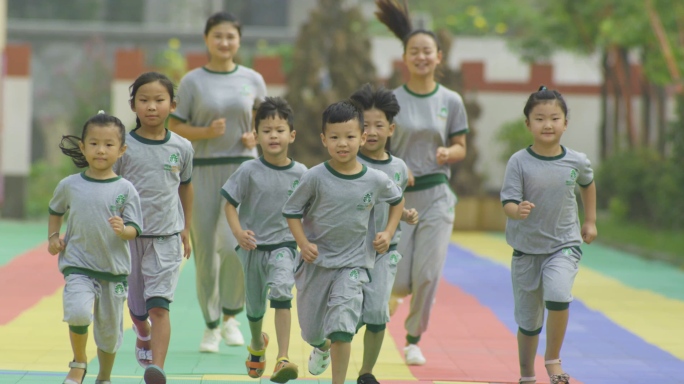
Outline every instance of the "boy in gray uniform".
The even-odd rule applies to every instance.
[[[403,211],[402,190],[382,172],[369,168],[357,161],[358,148],[364,144],[366,135],[363,131],[363,112],[351,102],[345,101],[330,105],[323,113],[322,140],[332,159],[312,168],[303,175],[300,183],[285,205],[283,212],[301,252],[302,261],[295,275],[299,319],[303,339],[313,347],[308,365],[310,374],[320,375],[330,363],[330,350],[333,360],[332,383],[339,384],[344,382],[348,366],[352,339],[360,320],[363,302],[362,286],[371,280],[367,270],[375,265],[373,249],[379,253],[386,253]],[[382,232],[378,232],[372,242],[366,239],[369,229],[375,231],[371,209],[380,203],[390,203],[388,223]]]
[[[75,358],[69,364],[71,371],[63,383],[72,384],[82,383],[87,369],[86,345],[88,337],[88,327],[94,319],[94,335],[100,368],[96,383],[109,384],[115,355],[123,340],[123,306],[127,290],[127,277],[130,272],[130,255],[128,241],[141,233],[143,222],[139,196],[133,185],[113,172],[112,165],[126,150],[124,125],[118,119],[102,112],[86,121],[81,138],[74,136],[65,136],[60,147],[64,153],[71,157],[79,168],[88,168],[85,172],[69,176],[60,181],[49,204],[48,250],[51,255],[59,254],[58,265],[66,283],[63,294],[64,320],[69,324],[70,338]],[[66,233],[62,240],[59,236],[63,216],[69,210]]]
[[[521,376],[520,382],[536,382],[534,375],[534,361],[544,316],[544,303],[548,310],[545,364],[552,383],[569,383],[569,376],[561,369],[559,356],[568,321],[569,305],[573,298],[571,292],[581,256],[580,246],[582,242],[591,243],[596,236],[596,192],[591,165],[586,155],[560,145],[560,139],[567,126],[567,106],[559,92],[547,90],[544,86],[530,96],[524,109],[527,125],[534,137],[533,145],[514,154],[508,162],[501,194],[501,199],[507,216],[506,237],[508,242],[514,249],[511,270],[515,304],[515,319],[519,326],[518,339]],[[580,228],[575,192],[575,185],[579,185],[585,212],[585,222]]]
[[[291,108],[284,99],[267,97],[255,113],[257,143],[262,147],[263,157],[245,162],[237,170],[226,182],[221,191],[226,200],[225,211],[227,220],[238,243],[237,251],[245,276],[246,310],[252,338],[246,363],[248,375],[253,378],[261,377],[266,367],[265,352],[269,336],[261,331],[268,298],[271,308],[275,308],[275,324],[279,350],[276,365],[270,381],[281,383],[298,378],[298,367],[289,361],[288,355],[291,317],[292,288],[294,284],[294,266],[297,245],[281,212],[286,201],[297,185],[301,176],[306,170],[305,166],[287,157],[288,147],[294,140],[296,132],[292,129],[293,115]]]
[[[372,273],[372,281],[363,286],[364,298],[362,316],[359,328],[365,325],[363,362],[357,380],[357,384],[374,384],[378,383],[372,372],[380,352],[384,337],[386,324],[390,319],[388,304],[394,282],[398,263],[401,259],[401,254],[396,250],[402,230],[398,226],[390,243],[388,252],[375,255],[375,263]],[[364,111],[364,131],[367,135],[366,143],[359,150],[358,161],[366,166],[382,171],[404,191],[408,180],[408,168],[402,160],[389,154],[384,150],[388,139],[394,132],[395,126],[391,121],[401,109],[393,93],[382,87],[375,89],[369,84],[365,84],[351,96],[351,99],[360,104]],[[386,227],[390,205],[386,204],[379,204],[374,207],[375,229],[381,229]],[[415,209],[405,210],[401,219],[411,224],[416,224],[419,215]],[[370,241],[375,236],[375,232],[369,231]]]
[[[175,106],[172,82],[165,76],[155,72],[149,72],[139,76],[131,87],[131,106],[138,115],[137,127],[127,134],[128,150],[115,164],[115,171],[132,182],[140,195],[145,221],[145,229],[141,236],[131,241],[131,273],[129,280],[128,306],[136,335],[136,358],[141,366],[146,369],[145,378],[148,383],[164,382],[163,369],[171,332],[169,315],[170,307],[179,278],[182,258],[190,256],[189,235],[189,211],[192,204],[193,194],[191,181],[193,149],[189,141],[164,128],[165,115]],[[147,105],[147,100],[160,100],[155,107]],[[160,115],[160,118],[150,119],[147,115]],[[158,96],[159,91],[165,96]],[[149,347],[144,343],[149,340]]]

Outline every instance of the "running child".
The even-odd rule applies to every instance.
[[[402,109],[395,118],[396,130],[390,142],[390,152],[405,161],[409,169],[409,180],[405,195],[407,205],[420,211],[421,220],[415,225],[402,225],[402,235],[398,248],[403,257],[397,271],[390,308],[392,312],[403,297],[411,295],[409,312],[405,322],[406,335],[405,360],[408,365],[422,365],[427,362],[418,344],[423,334],[427,331],[430,315],[445,262],[453,226],[456,198],[449,185],[452,164],[465,158],[468,123],[463,100],[459,94],[436,82],[435,72],[442,59],[442,52],[436,33],[423,29],[413,29],[406,4],[402,6],[395,0],[376,0],[379,9],[376,15],[403,43],[403,60],[409,72],[409,81],[393,91]]]
[[[173,83],[164,75],[156,72],[148,72],[139,76],[130,87],[130,106],[137,116],[135,129],[128,133],[129,149],[114,166],[118,173],[132,182],[140,195],[144,218],[145,231],[130,243],[132,259],[129,281],[128,305],[135,332],[137,336],[135,351],[137,361],[145,370],[144,377],[146,383],[166,383],[164,364],[168,349],[171,331],[169,313],[179,277],[182,258],[190,258],[189,227],[193,197],[193,188],[191,182],[193,149],[190,142],[165,128],[165,121],[175,107]]]
[[[313,347],[308,364],[309,373],[320,376],[332,361],[332,384],[342,384],[346,377],[351,348],[351,342],[361,317],[363,301],[363,285],[371,280],[367,269],[374,267],[375,252],[386,254],[403,211],[404,204],[401,189],[382,172],[367,167],[357,161],[358,149],[365,143],[366,135],[363,131],[363,111],[351,101],[341,101],[331,105],[323,112],[321,139],[332,159],[307,170],[282,210],[301,253],[301,261],[295,275],[299,321],[303,339]],[[376,232],[371,212],[374,206],[382,203],[390,203],[387,226],[377,233],[372,242],[366,239],[368,232]]]
[[[515,153],[508,162],[501,194],[502,205],[507,216],[506,236],[508,244],[514,249],[511,268],[515,306],[515,318],[519,328],[517,335],[521,378],[519,383],[535,383],[534,361],[544,318],[544,305],[548,311],[545,364],[552,384],[569,383],[569,377],[561,367],[560,353],[568,321],[570,302],[574,299],[571,292],[582,253],[580,247],[583,241],[589,245],[596,237],[596,189],[590,162],[585,154],[560,145],[561,136],[567,129],[567,104],[560,93],[542,86],[538,91],[531,94],[524,108],[527,126],[534,138],[532,145]],[[580,228],[575,192],[575,185],[579,185],[585,216],[584,222]]]
[[[69,176],[60,181],[49,204],[48,250],[51,255],[59,254],[58,263],[60,271],[65,277],[65,287],[63,293],[64,321],[69,324],[69,334],[74,357],[64,384],[78,384],[83,383],[87,370],[86,346],[88,338],[88,326],[94,321],[94,337],[97,348],[99,371],[96,384],[110,384],[115,355],[123,340],[123,308],[127,290],[127,277],[130,272],[130,254],[128,241],[141,234],[143,222],[139,195],[131,183],[115,173],[111,167],[126,152],[125,127],[119,119],[101,111],[84,124],[81,136],[64,136],[60,145],[62,152],[71,158],[78,168],[87,168],[84,172]],[[69,211],[65,236],[60,238],[63,215]]]
[[[393,119],[399,111],[400,107],[393,93],[382,87],[374,88],[369,84],[365,84],[350,97],[364,109],[364,131],[367,136],[365,144],[361,147],[358,156],[359,162],[369,167],[382,171],[403,190],[407,187],[408,170],[403,160],[390,155],[385,149],[388,138],[393,135],[395,128]],[[372,273],[372,281],[363,286],[364,300],[360,326],[367,325],[364,337],[364,352],[362,364],[357,381],[358,384],[378,384],[377,380],[372,372],[378,358],[385,334],[386,324],[390,320],[388,303],[390,298],[398,263],[401,259],[401,254],[396,250],[401,232],[399,226],[391,240],[388,252],[375,255],[375,263]],[[389,204],[379,204],[374,207],[375,229],[383,228],[387,225]],[[404,210],[402,220],[413,225],[418,222],[418,212],[414,209]],[[370,231],[369,236],[375,236]]]
[[[266,367],[265,352],[270,337],[262,331],[267,299],[275,310],[275,325],[278,344],[278,356],[271,382],[283,383],[298,378],[298,366],[289,361],[288,353],[290,337],[292,288],[294,284],[294,271],[297,245],[281,212],[289,196],[297,185],[301,176],[307,169],[304,165],[289,158],[287,154],[289,145],[294,141],[296,133],[293,127],[293,113],[288,103],[282,98],[266,97],[256,112],[256,140],[263,153],[262,157],[242,163],[236,172],[232,174],[220,192],[226,198],[225,213],[230,227],[239,245],[237,251],[245,275],[246,310],[251,332],[251,343],[247,348],[249,352],[246,362],[247,374],[253,378],[261,377]]]

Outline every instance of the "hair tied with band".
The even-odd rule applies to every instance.
[[[97,113],[98,115],[105,114],[105,111],[103,110],[99,110]]]
[[[545,85],[541,85],[539,89],[537,90],[539,91],[543,91],[547,90],[547,87]]]

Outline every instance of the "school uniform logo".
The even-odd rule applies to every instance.
[[[389,260],[391,265],[394,266],[398,264],[399,260],[398,255],[395,253],[391,253],[390,256]]]
[[[297,187],[299,183],[299,180],[295,180],[292,182],[291,189],[288,190],[288,196],[290,196],[294,191]]]
[[[448,116],[448,109],[445,107],[441,107],[437,115],[439,115],[437,116],[443,119],[446,119]]]
[[[566,256],[571,256],[572,254],[572,249],[570,248],[563,248],[561,251],[562,254]]]
[[[180,172],[179,163],[180,157],[179,155],[174,153],[169,156],[168,163],[164,165],[164,169],[171,172],[175,173],[179,173]]]
[[[373,194],[374,193],[370,192],[364,195],[362,200],[363,202],[362,204],[358,204],[356,208],[358,210],[363,211],[361,210],[366,210],[372,208],[372,198]]]
[[[355,281],[356,281],[359,279],[360,275],[358,270],[354,269],[350,271],[349,276],[350,280]]]
[[[123,283],[119,282],[114,286],[114,294],[117,296],[121,296],[125,295],[126,292],[125,287]]]
[[[282,260],[284,256],[284,252],[281,251],[277,253],[275,257],[275,260],[278,261]]]
[[[244,85],[241,89],[240,91],[240,95],[245,96],[250,96],[252,93],[251,88],[249,85]]]
[[[576,182],[578,176],[578,172],[574,169],[572,169],[569,176],[570,178],[570,179],[566,181],[566,185],[569,186],[574,186]]]
[[[401,174],[399,172],[395,172],[393,179],[396,184],[399,185],[401,181]]]
[[[123,212],[123,208],[125,204],[127,196],[122,194],[118,194],[116,198],[114,204],[110,205],[110,210],[112,213]]]

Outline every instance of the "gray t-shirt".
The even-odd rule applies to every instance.
[[[525,254],[546,254],[553,253],[563,248],[582,245],[575,190],[576,183],[585,188],[593,182],[593,171],[589,160],[585,154],[563,147],[561,155],[554,157],[544,157],[534,153],[529,147],[515,153],[510,159],[507,165],[501,195],[502,203],[528,201],[536,205],[525,220],[507,219],[506,232],[507,243],[515,249]]]
[[[300,178],[307,169],[303,164],[293,161],[287,166],[279,167],[269,163],[261,157],[243,163],[230,177],[223,186],[221,192],[228,202],[239,209],[238,215],[243,229],[253,231],[257,242],[257,249],[269,250],[276,249],[281,244],[295,241],[282,214],[282,210],[287,200],[299,183]],[[296,247],[296,243],[290,245]]]
[[[266,97],[266,86],[263,78],[258,72],[238,64],[232,72],[213,72],[203,67],[192,70],[183,77],[179,84],[177,106],[171,116],[193,126],[206,127],[210,125],[212,121],[221,118],[226,118],[226,129],[223,136],[211,139],[192,141],[195,152],[195,158],[199,159],[241,157],[257,157],[256,148],[248,149],[243,146],[241,139],[243,133],[252,131],[252,108]]]
[[[362,171],[355,175],[338,174],[327,161],[312,168],[304,173],[299,184],[286,203],[282,214],[288,218],[303,218],[303,226],[307,239],[318,247],[319,256],[313,264],[327,268],[360,267],[373,268],[375,260],[371,245],[366,239],[370,227],[374,226],[371,220],[371,211],[375,205],[382,203],[399,204],[403,195],[401,189],[382,172],[363,165]]]
[[[407,188],[408,176],[407,167],[403,160],[388,154],[389,158],[385,160],[375,160],[358,153],[358,161],[370,167],[383,172],[403,191]],[[375,233],[379,232],[384,230],[387,224],[389,215],[389,204],[379,204],[374,207],[375,229]],[[401,233],[400,227],[398,226],[391,241],[391,245],[397,245],[400,239]]]
[[[74,273],[82,274],[110,281],[126,281],[126,277],[130,272],[130,252],[128,242],[117,237],[107,219],[116,215],[122,217],[124,224],[135,227],[139,235],[143,227],[143,221],[139,195],[133,185],[127,180],[119,176],[110,179],[100,180],[90,178],[83,173],[68,176],[60,181],[49,204],[49,211],[51,215],[63,216],[68,210],[67,227],[64,239],[66,246],[59,256],[58,263],[59,269],[65,276]]]
[[[189,141],[168,130],[164,140],[152,140],[141,137],[134,130],[128,133],[126,140],[128,148],[122,157],[114,164],[113,171],[133,183],[140,196],[144,219],[144,228],[143,237],[152,237],[173,235],[184,230],[185,226],[184,212],[178,192],[178,186],[191,182],[193,150]]]
[[[415,177],[441,173],[450,178],[450,168],[448,164],[438,165],[436,161],[436,151],[439,146],[450,146],[449,139],[454,136],[467,133],[468,129],[467,115],[463,101],[459,94],[439,84],[431,94],[419,95],[412,92],[404,86],[397,88],[393,91],[401,108],[395,119],[396,129],[390,140],[390,149],[393,155],[402,158]]]

